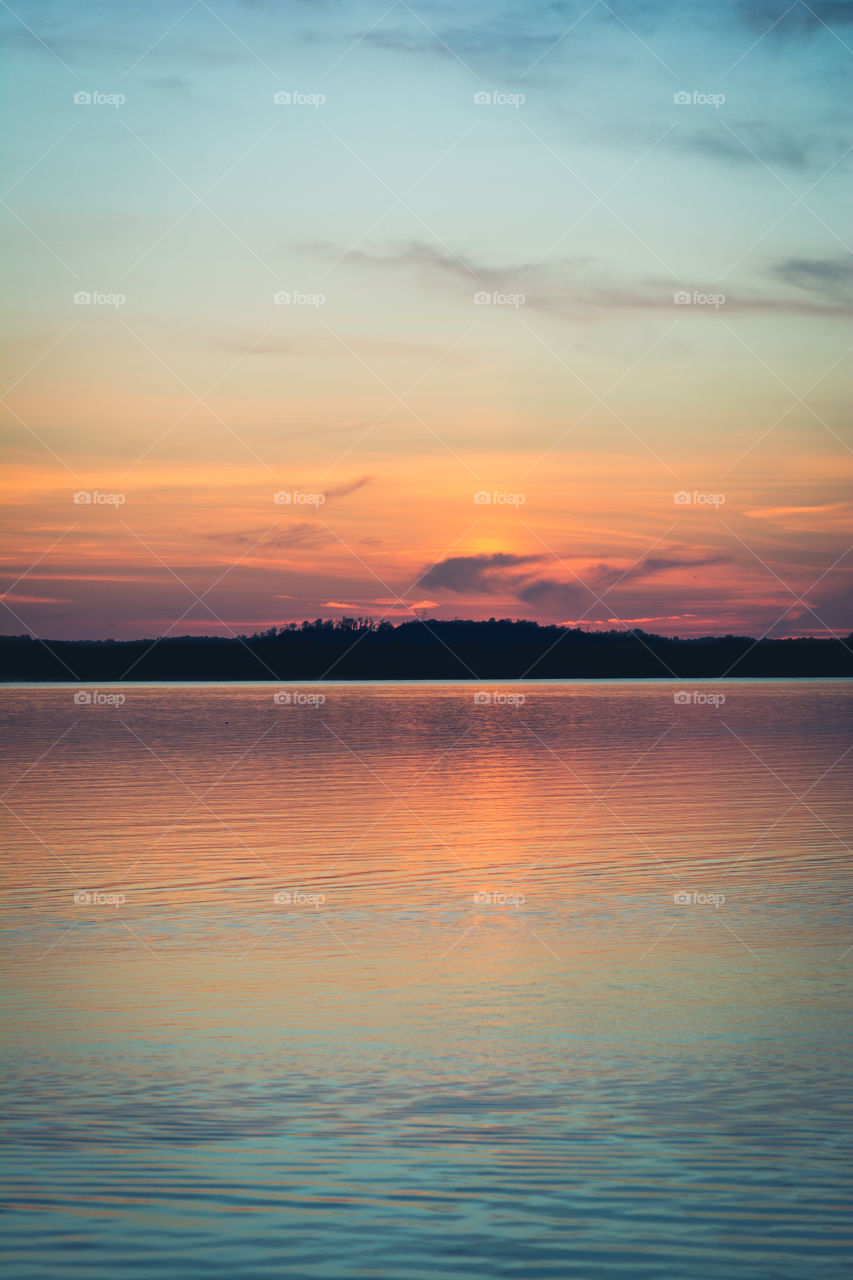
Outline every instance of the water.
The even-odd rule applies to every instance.
[[[14,1277],[368,1277],[372,1278],[569,1277],[645,1280],[827,1280],[849,1274],[850,1037],[852,688],[841,682],[688,684],[685,704],[671,682],[493,685],[479,704],[470,685],[307,686],[288,704],[275,703],[271,686],[121,687],[125,704],[75,704],[72,686],[5,690],[3,757],[9,837],[5,853],[6,1275]]]

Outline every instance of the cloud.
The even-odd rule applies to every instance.
[[[327,502],[331,499],[348,495],[362,488],[373,480],[373,476],[365,475],[354,481],[330,488],[326,487],[322,491]]]
[[[665,144],[682,152],[699,153],[712,159],[738,165],[774,165],[801,170],[806,168],[814,159],[817,144],[814,139],[799,138],[781,129],[761,123],[739,125],[735,131],[739,136],[723,130],[698,130],[689,135],[672,134]]]
[[[473,304],[473,294],[483,289],[524,296],[523,310],[543,312],[568,321],[609,309],[672,311],[674,292],[684,290],[702,293],[718,293],[713,281],[676,281],[660,279],[613,280],[605,263],[588,256],[566,257],[548,262],[513,263],[503,266],[477,261],[415,240],[383,251],[359,250],[344,254],[344,260],[357,267],[383,271],[412,271],[424,287],[451,289],[463,302]],[[795,315],[845,315],[853,308],[853,290],[848,296],[838,282],[849,278],[850,268],[842,261],[831,295],[822,300],[817,294],[820,281],[832,281],[833,262],[808,264],[805,260],[787,259],[787,280],[807,288],[812,281],[814,298],[757,292],[725,292],[725,312],[788,313]],[[321,255],[336,259],[341,255],[329,245],[313,246]],[[786,281],[784,262],[771,273],[779,283]]]
[[[541,555],[517,555],[498,551],[497,553],[455,557],[449,558],[432,565],[419,580],[423,586],[431,589],[442,588],[458,594],[493,594],[505,591],[507,587],[507,571],[543,560]]]
[[[789,37],[805,33],[816,33],[837,26],[845,26],[853,22],[853,6],[849,0],[809,0],[808,4],[787,0],[735,0],[735,12],[748,26],[767,33],[769,37]]]
[[[839,302],[853,303],[853,255],[844,255],[832,258],[811,258],[789,257],[776,263],[771,272],[780,280],[799,289],[824,295]]]
[[[281,532],[265,537],[263,528],[210,534],[206,535],[207,540],[232,546],[250,546],[257,555],[273,550],[296,549],[312,549],[328,545],[336,541],[333,535],[321,525],[310,521],[303,521],[292,525]]]
[[[585,566],[576,578],[556,576],[531,576],[530,567],[550,558],[543,555],[523,555],[502,552],[493,554],[449,558],[431,567],[421,580],[426,587],[453,591],[457,594],[510,596],[550,616],[567,617],[577,616],[597,605],[611,590],[629,584],[640,585],[671,570],[693,571],[729,563],[727,556],[686,557],[682,556],[649,557],[627,569],[605,562]],[[651,600],[642,592],[631,600],[633,608],[658,604],[659,588]],[[673,584],[671,591],[676,594],[684,588]],[[615,612],[613,603],[607,607]]]

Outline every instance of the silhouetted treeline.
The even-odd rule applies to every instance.
[[[512,620],[417,620],[394,625],[361,617],[290,624],[253,635],[233,638],[185,637],[124,641],[44,641],[24,636],[0,637],[0,658],[4,681],[165,681],[272,680],[283,682],[320,680],[471,679],[476,680],[590,678],[792,677],[853,676],[853,639],[756,639],[740,636],[690,638],[664,637],[637,630],[598,632]]]

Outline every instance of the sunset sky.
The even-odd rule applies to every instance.
[[[853,154],[845,137],[853,62],[853,4],[830,0],[464,3],[309,3],[263,0],[128,3],[22,1],[0,11],[6,49],[3,225],[7,259],[3,417],[7,446],[3,632],[64,639],[245,632],[323,615],[521,617],[593,627],[636,626],[669,634],[846,634],[853,627],[850,400],[853,276],[849,218]]]

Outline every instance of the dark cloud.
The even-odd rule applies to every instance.
[[[263,528],[206,535],[208,540],[233,547],[253,547],[254,552],[260,554],[273,550],[298,549],[312,549],[326,546],[336,541],[335,536],[317,522],[303,521],[294,524],[280,532],[265,537]]]
[[[356,480],[337,486],[323,488],[322,491],[327,502],[333,498],[346,496],[360,489],[371,482],[373,478],[370,475],[361,477]]]
[[[773,35],[782,36],[814,32],[853,23],[853,5],[850,0],[809,0],[809,4],[788,0],[735,0],[735,13],[751,28]]]
[[[746,166],[760,165],[777,166],[801,170],[806,168],[813,160],[815,145],[813,141],[798,138],[777,128],[763,124],[738,125],[734,133],[722,128],[697,131],[689,135],[672,134],[669,145],[682,152],[699,153],[712,159],[727,163]]]
[[[538,555],[522,556],[502,552],[489,554],[448,558],[431,566],[421,578],[419,583],[426,588],[442,588],[460,594],[493,594],[505,591],[513,580],[513,574],[507,575],[507,570],[515,570],[521,566],[541,561],[543,557]]]
[[[433,565],[420,581],[425,588],[450,590],[457,594],[505,595],[550,614],[573,616],[597,603],[610,589],[630,582],[637,584],[673,569],[694,570],[728,563],[728,557],[649,557],[626,570],[602,561],[587,568],[577,578],[551,576],[531,575],[530,566],[538,565],[551,557],[536,554],[524,556],[501,552],[487,555],[453,557]]]
[[[712,281],[646,279],[619,282],[609,275],[605,264],[588,257],[566,257],[548,262],[512,263],[504,267],[475,260],[416,240],[381,251],[359,250],[345,255],[344,260],[368,270],[412,272],[422,287],[452,290],[462,302],[473,303],[473,293],[483,291],[522,295],[526,299],[517,313],[542,312],[570,321],[609,309],[672,311],[675,292],[725,293],[725,312],[780,313],[798,315],[844,315],[852,309],[853,299],[837,287],[819,297],[818,274],[814,274],[813,298],[767,292],[722,290]],[[330,245],[313,246],[319,256],[336,260],[341,254]],[[787,282],[778,268],[774,274],[778,283]],[[801,268],[799,281],[805,289],[806,270]],[[706,306],[705,315],[714,310]]]
[[[775,264],[771,274],[784,283],[806,291],[820,294],[840,302],[853,302],[853,255],[843,255],[833,258],[810,258],[790,257]]]

